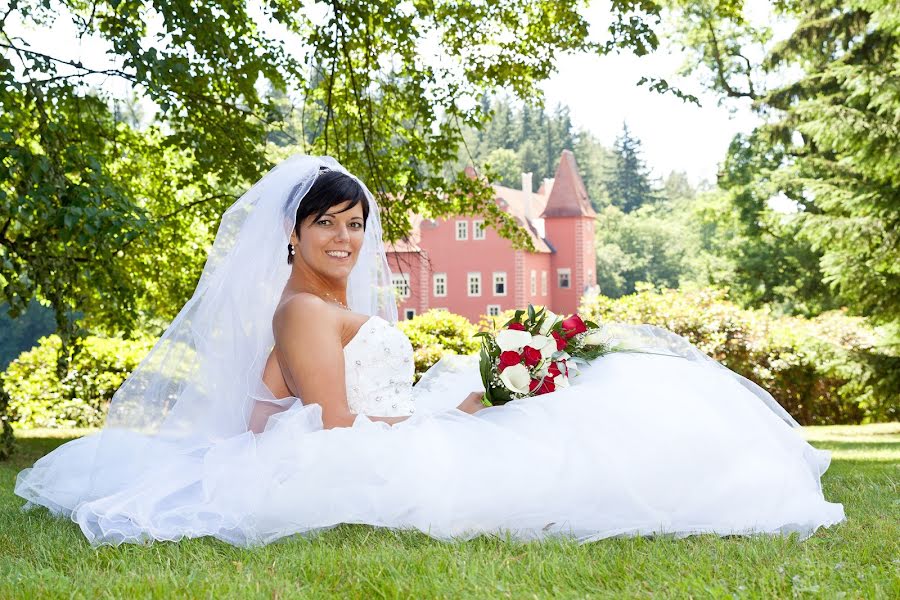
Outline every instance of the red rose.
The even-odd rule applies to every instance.
[[[534,395],[540,395],[555,391],[555,385],[551,377],[545,377],[543,381],[532,379],[529,384],[530,390]]]
[[[551,364],[548,369],[548,373],[550,377],[556,377],[556,376],[561,374],[561,372],[558,366],[558,363],[555,362],[551,363]]]
[[[562,321],[562,328],[566,339],[569,339],[575,335],[587,331],[587,327],[579,316],[576,314]]]
[[[554,330],[551,333],[552,337],[556,340],[557,350],[564,350],[568,342],[558,331]]]
[[[525,331],[526,329],[524,325],[520,323],[512,323],[506,328],[513,330]]]
[[[529,346],[525,346],[523,349],[523,354],[525,361],[526,366],[533,367],[540,361],[542,356],[540,351]]]
[[[521,354],[511,350],[502,352],[499,357],[499,366],[498,368],[501,373],[507,367],[515,365],[520,363],[521,359]]]

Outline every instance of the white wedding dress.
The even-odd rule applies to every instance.
[[[467,415],[453,408],[471,391],[482,389],[475,357],[445,358],[412,387],[412,347],[400,329],[373,315],[345,348],[348,406],[360,415],[352,427],[323,430],[319,406],[297,403],[270,419],[265,431],[198,443],[111,429],[64,444],[19,475],[15,491],[32,505],[42,505],[77,522],[93,545],[212,536],[237,545],[256,545],[345,523],[417,529],[440,539],[468,538],[480,534],[500,534],[523,540],[563,534],[585,542],[618,535],[799,533],[802,537],[845,519],[842,505],[825,501],[819,480],[829,463],[829,453],[814,449],[736,375],[715,364],[653,354],[612,354],[594,362],[564,390]],[[412,415],[394,427],[365,419],[364,415]],[[111,451],[98,461],[95,454],[101,434]]]

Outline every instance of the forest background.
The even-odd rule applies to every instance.
[[[688,336],[722,361],[767,385],[804,381],[795,403],[816,423],[896,419],[900,365],[900,19],[889,0],[826,1],[778,0],[772,8],[794,25],[790,36],[775,42],[771,29],[746,20],[742,1],[611,2],[605,29],[593,33],[582,16],[583,3],[512,0],[501,2],[272,2],[261,4],[202,2],[66,2],[8,2],[0,10],[0,289],[3,335],[0,346],[6,438],[10,421],[22,424],[97,424],[115,387],[191,294],[221,212],[272,164],[292,152],[331,153],[386,199],[386,234],[395,240],[407,233],[411,211],[432,215],[479,214],[519,245],[528,241],[493,201],[485,182],[461,176],[462,166],[473,162],[492,181],[518,187],[522,170],[548,178],[562,148],[573,149],[598,215],[597,272],[603,297],[585,310],[628,320],[656,321]],[[573,126],[566,106],[544,107],[539,86],[553,71],[556,55],[575,52],[651,54],[663,36],[685,48],[690,59],[683,70],[721,100],[747,99],[761,118],[758,128],[734,138],[714,181],[692,185],[683,172],[655,179],[626,123],[612,148]],[[61,18],[71,19],[81,33],[109,41],[112,64],[102,68],[32,50],[26,35]],[[689,102],[700,102],[694,92],[645,76],[639,84]],[[430,357],[457,342],[431,339],[425,347]],[[50,332],[37,348],[6,365]],[[700,306],[704,322],[687,322]]]

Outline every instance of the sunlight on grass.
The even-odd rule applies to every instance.
[[[805,438],[816,447],[831,451],[833,460],[873,461],[900,462],[900,423],[880,423],[856,426],[844,425],[803,427],[802,432]]]
[[[34,428],[32,429],[19,429],[15,430],[14,434],[17,439],[72,439],[100,431],[96,428]]]

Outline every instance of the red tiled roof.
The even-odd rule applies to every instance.
[[[577,167],[573,153],[569,150],[564,150],[561,156],[555,178],[544,180],[536,193],[532,193],[530,198],[531,204],[530,211],[526,211],[527,193],[523,190],[497,185],[492,185],[498,199],[503,201],[501,204],[528,233],[537,253],[549,253],[554,252],[541,236],[534,221],[548,217],[597,216],[591,204],[584,184]],[[412,215],[411,220],[412,227],[409,237],[389,245],[388,252],[421,252],[421,228],[424,218],[419,215]],[[478,176],[470,165],[466,170],[466,175],[470,177]],[[530,212],[530,219],[526,218],[526,212]]]
[[[583,181],[578,171],[573,152],[564,149],[559,163],[546,206],[540,217],[597,216],[592,207]]]
[[[520,225],[524,227],[530,236],[536,252],[543,253],[552,253],[551,249],[541,237],[535,226],[526,217],[526,191],[496,185],[492,185],[498,197],[506,202],[506,211],[512,215]],[[530,214],[532,219],[536,219],[542,213],[547,202],[547,197],[536,194],[531,194],[531,200],[532,204]]]

